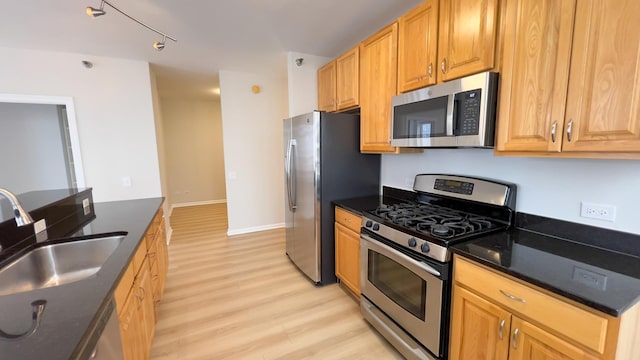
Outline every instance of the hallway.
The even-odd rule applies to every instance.
[[[398,353],[361,318],[358,303],[337,284],[317,288],[293,266],[285,254],[284,228],[230,237],[226,235],[226,204],[175,208],[171,217],[173,233],[169,249],[170,266],[165,295],[160,309],[155,338],[152,347],[152,359],[403,359]]]

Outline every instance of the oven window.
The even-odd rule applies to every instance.
[[[389,298],[404,309],[423,321],[425,320],[425,305],[427,293],[426,281],[400,264],[389,258],[369,249],[368,254],[368,281],[371,283]]]
[[[408,138],[422,138],[441,137],[446,136],[446,117],[448,96],[440,97],[403,105],[394,106],[393,138],[397,139]]]

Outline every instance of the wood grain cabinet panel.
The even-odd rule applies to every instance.
[[[435,84],[438,66],[437,61],[438,26],[438,0],[428,0],[423,3],[398,19],[399,32],[398,45],[398,92],[402,93]]]
[[[335,60],[336,66],[336,106],[338,111],[345,110],[359,106],[359,49],[356,45],[356,47],[346,52]]]
[[[640,303],[634,306],[618,317],[613,317],[554,294],[548,294],[534,286],[509,277],[456,255],[454,259],[454,278],[450,338],[450,359],[483,359],[536,360],[545,359],[582,360],[603,359],[628,360],[635,359],[640,348],[637,340],[640,335]]]
[[[640,151],[640,2],[636,0],[607,1],[603,0],[577,1],[574,37],[569,78],[563,147],[563,151],[578,152],[583,151],[634,152]]]
[[[166,281],[168,266],[168,255],[162,210],[160,209],[153,220],[133,258],[115,291],[115,296],[120,324],[121,340],[123,345],[125,360],[133,360],[148,359],[151,345],[155,332],[155,326],[157,319],[157,307],[161,299]]]
[[[499,0],[440,0],[439,41],[438,46],[439,72],[439,81],[445,81],[488,70],[494,68],[497,42]]]
[[[352,213],[339,207],[335,207],[335,253],[336,275],[346,287],[358,297],[360,296],[360,233],[361,216]]]
[[[335,61],[333,61],[318,69],[318,110],[322,111],[333,112],[337,110],[336,91],[336,65]]]
[[[511,352],[509,360],[567,360],[571,359],[582,360],[594,360],[598,358],[591,355],[587,352],[527,322],[516,317],[513,317],[510,334]]]
[[[507,360],[509,349],[509,332],[511,320],[511,314],[500,307],[460,287],[455,287],[453,294],[450,346],[450,360],[457,360],[473,359],[480,360]]]
[[[360,93],[361,115],[361,152],[382,153],[396,153],[398,148],[391,146],[391,98],[396,95],[397,85],[397,58],[398,24],[396,22],[381,30],[360,44]]]
[[[561,146],[569,72],[570,55],[573,27],[575,0],[524,0],[507,2],[507,30],[505,36],[505,46],[501,78],[500,117],[498,134],[497,149],[501,151],[561,151]]]
[[[496,148],[497,152],[514,153],[555,154],[571,157],[601,157],[640,158],[640,63],[640,2],[630,0],[615,2],[600,0],[591,1],[571,0],[520,0],[506,3],[505,40]]]

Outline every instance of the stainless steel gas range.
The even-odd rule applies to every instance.
[[[414,192],[404,192],[403,199],[387,198],[377,209],[364,213],[361,231],[361,311],[364,317],[393,345],[408,359],[447,359],[451,284],[451,254],[448,248],[454,244],[493,232],[507,230],[512,224],[515,214],[516,185],[485,179],[460,176],[435,174],[420,174],[415,177]]]

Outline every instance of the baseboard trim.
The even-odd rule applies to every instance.
[[[279,223],[277,224],[273,224],[255,227],[245,228],[241,229],[229,230],[227,231],[227,235],[230,236],[238,235],[256,232],[270,230],[277,229],[285,227],[285,223]]]
[[[166,235],[167,239],[167,245],[169,245],[171,241],[171,237],[173,232],[173,230],[170,226],[169,230],[168,230]]]
[[[171,205],[170,214],[170,216],[174,209],[175,208],[181,207],[198,206],[203,205],[218,204],[225,203],[228,201],[225,199],[220,199],[218,200],[199,201],[197,202],[177,203]]]

